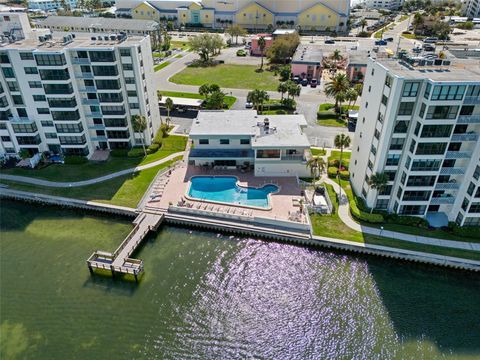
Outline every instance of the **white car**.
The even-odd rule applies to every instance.
[[[253,108],[253,103],[251,102],[246,102],[245,107],[245,108],[249,109]]]

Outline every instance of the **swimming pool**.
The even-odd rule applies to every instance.
[[[215,177],[197,176],[191,178],[191,183],[188,194],[192,198],[215,202],[230,203],[239,205],[266,208],[270,208],[269,199],[269,194],[274,193],[278,191],[278,186],[269,184],[261,188],[243,187],[237,184],[237,178],[232,176],[219,176]]]

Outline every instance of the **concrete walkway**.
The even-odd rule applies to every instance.
[[[362,225],[356,222],[351,216],[349,202],[342,188],[341,195],[339,198],[339,205],[338,214],[340,218],[345,225],[353,230],[372,235],[380,236],[416,243],[435,246],[467,250],[480,251],[480,243],[475,243],[447,240],[421,236],[411,235],[409,234],[379,229]],[[331,185],[332,185],[337,195],[340,194],[340,186],[334,181],[330,179],[325,175],[319,180]]]
[[[85,186],[113,179],[114,178],[132,173],[151,168],[167,162],[179,156],[183,156],[186,151],[182,151],[170,155],[166,157],[150,163],[132,168],[126,169],[96,178],[74,182],[58,182],[23,176],[0,174],[0,180],[7,180],[21,182],[41,186],[57,188],[65,188]]]

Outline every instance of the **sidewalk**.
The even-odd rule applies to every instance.
[[[56,182],[35,178],[23,176],[0,174],[0,180],[7,180],[21,182],[41,186],[57,188],[65,188],[85,186],[113,179],[114,178],[150,168],[157,166],[174,159],[179,156],[183,156],[186,151],[182,151],[170,155],[166,157],[150,163],[132,168],[123,170],[113,173],[96,178],[75,182]]]

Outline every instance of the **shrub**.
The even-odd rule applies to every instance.
[[[139,147],[134,147],[127,153],[127,157],[133,157],[131,158],[139,157],[143,157],[145,154],[143,148]]]
[[[337,169],[340,165],[340,163],[339,159],[333,159],[328,162],[328,166],[333,167],[337,167]],[[342,166],[343,170],[348,170],[349,166],[349,162],[348,159],[343,159],[342,162]]]
[[[462,237],[466,237],[475,239],[479,239],[480,238],[479,229],[478,227],[470,227],[468,226],[460,227],[455,224],[451,227],[454,234]]]
[[[319,106],[319,111],[327,111],[334,108],[334,104],[328,103],[324,103]]]
[[[340,171],[340,178],[341,180],[345,180],[348,181],[350,177],[349,175],[349,171],[347,170],[344,170]]]
[[[361,221],[372,223],[383,223],[384,219],[382,215],[373,213],[371,214],[367,212],[360,210],[355,201],[356,200],[351,200],[350,203],[350,210],[353,217],[358,220]]]
[[[159,144],[154,143],[152,144],[148,147],[148,153],[151,154],[157,152],[159,150],[160,146]]]
[[[329,178],[336,178],[338,172],[338,168],[336,167],[328,167],[327,172]]]
[[[70,165],[77,165],[84,164],[88,162],[88,160],[86,157],[82,156],[65,156],[64,159],[64,163]]]
[[[360,31],[362,32],[359,32],[357,36],[360,37],[367,38],[365,37],[370,37],[370,33],[365,31]]]
[[[127,157],[129,150],[127,149],[113,149],[115,150],[111,150],[110,155],[113,157]]]

